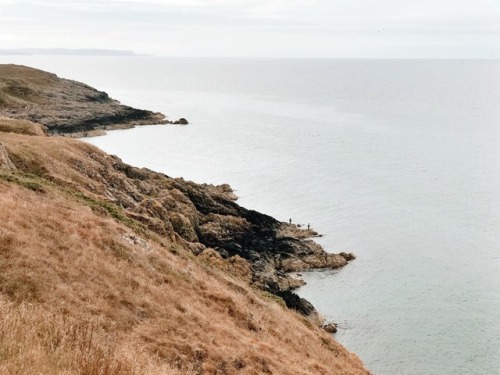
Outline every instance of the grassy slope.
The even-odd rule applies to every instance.
[[[88,145],[67,138],[49,138],[0,132],[0,143],[15,154],[15,165],[26,172],[0,169],[0,317],[0,373],[13,374],[247,374],[360,374],[367,373],[355,355],[349,353],[328,335],[297,314],[282,307],[275,299],[247,286],[246,282],[213,267],[225,261],[196,258],[183,247],[134,225],[121,215],[82,197],[67,182],[72,174],[76,176],[74,161],[89,159]],[[49,181],[42,177],[44,164],[50,165],[61,179]],[[231,265],[223,264],[222,268],[231,270]]]
[[[42,88],[49,87],[57,82],[57,76],[53,74],[42,72],[38,70],[21,67],[17,65],[7,64],[9,65],[0,65],[0,107],[35,103],[36,104],[46,103],[48,98],[42,97],[38,95]]]
[[[21,134],[33,135],[44,136],[45,134],[45,130],[43,126],[39,124],[34,123],[28,120],[24,120],[7,118],[0,117],[0,132],[11,132]]]

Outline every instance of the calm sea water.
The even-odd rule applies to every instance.
[[[156,58],[80,58],[0,57],[1,61],[21,63],[46,69],[68,78],[77,79],[104,90],[126,104],[164,112],[172,119],[185,116],[192,123],[188,126],[154,126],[114,132],[88,141],[130,163],[201,182],[230,183],[240,197],[240,204],[295,223],[309,224],[325,235],[321,242],[329,252],[354,251],[359,258],[340,271],[304,273],[307,284],[298,293],[313,302],[325,317],[340,324],[336,338],[350,350],[356,352],[375,374],[500,374],[500,61],[316,60],[168,59]]]

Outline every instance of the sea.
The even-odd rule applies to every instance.
[[[148,126],[110,132],[105,136],[85,140],[133,165],[202,183],[229,183],[239,197],[240,204],[283,220],[311,227],[324,236],[318,239],[328,252],[353,251],[358,258],[342,269],[302,273],[307,285],[298,290],[299,295],[311,301],[327,321],[336,322],[340,328],[334,337],[349,350],[356,353],[375,375],[409,374],[500,374],[500,60],[217,59],[213,58],[1,56],[0,61],[28,65],[53,72],[62,77],[79,80],[106,92],[124,104],[166,113],[171,121],[185,116],[191,124],[184,126]]]

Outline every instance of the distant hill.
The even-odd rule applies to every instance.
[[[82,83],[57,77],[56,75],[39,70],[23,66],[10,64],[0,64],[0,116],[28,120],[45,125],[51,134],[86,133],[97,130],[101,132],[105,129],[131,127],[135,125],[158,124],[170,123],[163,114],[126,106],[109,97],[107,93],[92,88]]]
[[[50,49],[38,48],[22,48],[18,49],[0,49],[0,55],[36,55],[73,56],[139,56],[139,55],[129,50],[122,50],[100,49],[76,49],[54,48]]]

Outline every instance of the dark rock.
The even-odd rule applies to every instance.
[[[184,118],[180,118],[180,119],[173,122],[173,124],[175,124],[186,125],[190,123]]]
[[[295,310],[306,316],[311,314],[315,312],[315,308],[310,302],[294,293],[289,290],[282,291],[278,291],[276,294],[283,299],[287,307],[291,309]]]
[[[356,259],[355,255],[352,253],[341,252],[341,253],[337,254],[339,255],[345,259],[346,261],[350,261]]]
[[[333,323],[326,323],[322,325],[322,328],[326,331],[330,333],[336,333],[337,331],[337,324]]]

